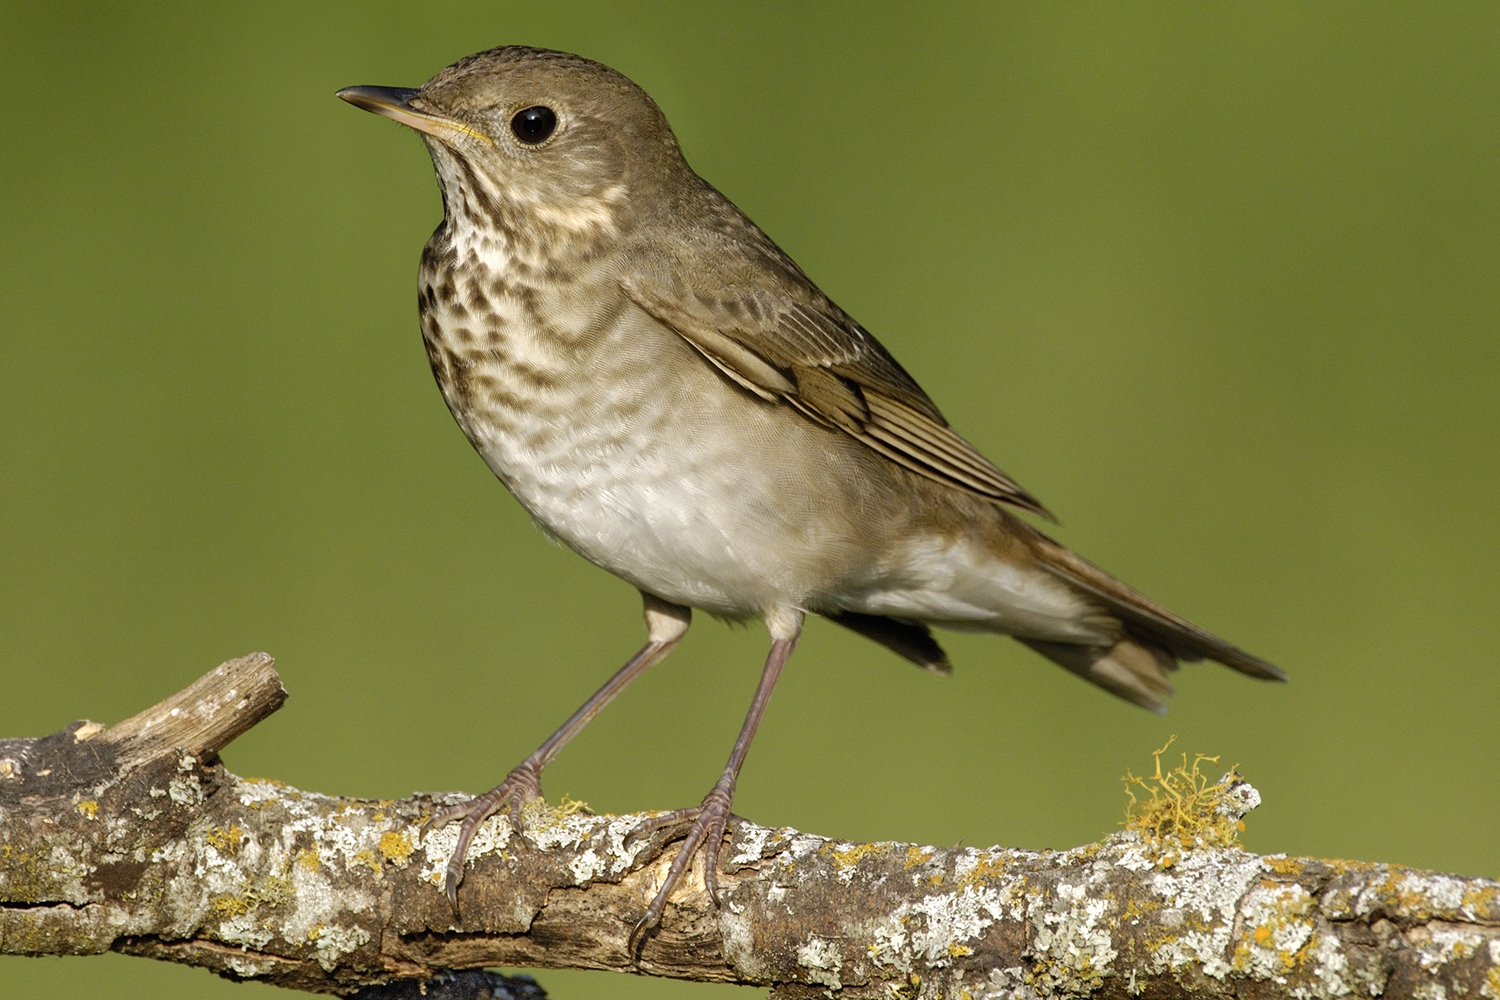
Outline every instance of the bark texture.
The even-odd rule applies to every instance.
[[[306,991],[375,996],[441,996],[540,996],[528,981],[451,975],[445,971],[499,965],[598,969],[771,987],[780,996],[956,1000],[1093,996],[1301,998],[1363,996],[1500,999],[1500,884],[1386,865],[1251,854],[1241,849],[1155,842],[1129,831],[1071,851],[943,849],[898,843],[856,844],[736,821],[725,852],[721,906],[708,900],[697,865],[637,957],[627,953],[627,937],[676,852],[660,835],[629,841],[640,816],[598,816],[543,807],[529,811],[519,832],[502,816],[487,821],[475,841],[456,921],[439,885],[457,834],[423,825],[449,795],[377,802],[326,796],[228,774],[215,756],[230,740],[279,707],[285,696],[268,656],[256,654],[224,664],[175,697],[111,729],[82,721],[43,739],[0,741],[0,953],[31,955],[116,951],[184,963]],[[1231,797],[1243,811],[1259,800],[1243,783]]]

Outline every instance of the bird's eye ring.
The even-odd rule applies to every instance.
[[[532,106],[518,112],[511,120],[510,125],[513,133],[520,142],[530,145],[535,145],[544,141],[552,135],[557,125],[557,116],[553,110],[544,106]]]

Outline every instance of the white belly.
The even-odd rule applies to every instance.
[[[597,565],[666,600],[732,616],[753,616],[771,607],[802,603],[808,586],[806,564],[821,557],[811,551],[808,535],[828,528],[787,515],[786,473],[745,452],[741,438],[713,434],[710,425],[730,420],[739,429],[763,422],[768,440],[782,416],[776,406],[731,389],[686,343],[642,314],[631,313],[609,336],[607,345],[572,370],[539,343],[525,353],[508,343],[508,359],[557,376],[548,386],[531,386],[525,407],[489,408],[449,396],[450,408],[486,463],[546,531]]]
[[[751,455],[701,440],[685,449],[674,409],[663,406],[631,434],[604,434],[591,422],[573,422],[545,448],[529,452],[527,461],[507,464],[505,455],[518,447],[518,440],[496,441],[485,458],[544,528],[594,563],[666,600],[732,616],[754,615],[774,606],[821,606],[1053,641],[1101,642],[1109,637],[1078,593],[1044,570],[1007,565],[971,543],[925,536],[897,539],[844,537],[844,519],[817,516],[817,496],[788,503],[785,478],[768,474]],[[848,555],[830,561],[807,549],[820,544]],[[818,579],[814,567],[831,563],[840,568]]]
[[[479,349],[450,351],[469,360],[472,384],[491,378],[511,390],[490,400],[481,388],[466,394],[443,384],[451,410],[486,463],[546,531],[600,567],[665,600],[732,617],[757,616],[773,608],[841,609],[1061,641],[1097,639],[1097,626],[1080,596],[1043,570],[1008,566],[973,542],[922,534],[901,516],[902,502],[876,496],[895,483],[869,471],[870,455],[843,435],[814,426],[782,404],[763,401],[731,385],[676,334],[632,307],[586,352],[566,354],[543,338],[506,339],[503,361]],[[521,378],[517,370],[546,377]]]
[[[542,448],[533,448],[513,435],[496,434],[480,448],[488,464],[545,530],[597,565],[666,600],[729,615],[752,615],[787,598],[757,543],[767,535],[767,525],[752,525],[733,501],[756,494],[762,485],[744,470],[716,462],[706,475],[693,475],[681,457],[660,444],[616,436],[585,425],[572,424]]]

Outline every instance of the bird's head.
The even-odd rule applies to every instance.
[[[359,86],[342,89],[337,96],[354,105],[405,124],[421,133],[434,160],[450,225],[497,231],[513,239],[523,234],[547,240],[617,231],[643,203],[660,204],[652,193],[671,190],[686,167],[672,131],[654,100],[625,76],[601,64],[574,55],[510,45],[477,54],[454,63],[417,89]]]

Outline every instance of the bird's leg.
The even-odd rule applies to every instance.
[[[718,863],[739,772],[778,679],[800,636],[803,617],[800,612],[787,612],[778,616],[767,615],[767,622],[772,631],[773,641],[760,681],[738,738],[719,780],[698,807],[680,810],[653,818],[635,829],[631,837],[686,823],[681,847],[656,895],[632,930],[628,944],[631,955],[638,955],[643,936],[660,922],[669,895],[683,876],[699,848],[703,848],[705,887],[714,903],[718,904]]]
[[[675,648],[690,623],[690,609],[670,604],[643,592],[649,641],[550,737],[509,774],[503,782],[491,791],[437,813],[432,820],[434,829],[461,817],[458,841],[446,869],[445,890],[454,914],[458,913],[457,890],[463,879],[466,853],[480,825],[509,802],[512,823],[519,828],[523,805],[542,798],[539,779],[542,770],[600,711],[634,680],[665,657]]]

